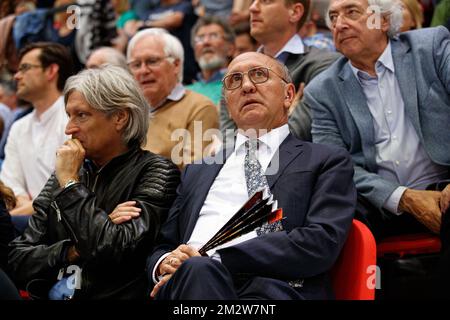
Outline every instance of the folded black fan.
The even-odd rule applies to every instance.
[[[258,191],[239,209],[237,213],[233,215],[227,223],[199,250],[201,255],[206,255],[206,252],[218,246],[222,245],[259,227],[269,220],[269,217],[275,212],[276,206],[276,201],[273,201],[273,196],[263,190]]]

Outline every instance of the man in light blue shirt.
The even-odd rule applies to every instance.
[[[373,27],[374,13],[368,9],[368,0],[331,0],[328,12],[328,19],[336,47],[344,56],[305,88],[305,102],[313,112],[312,136],[315,142],[339,145],[351,153],[355,168],[354,180],[357,186],[359,201],[357,216],[369,225],[376,237],[427,230],[436,233],[440,232],[441,216],[448,209],[448,199],[445,195],[450,189],[445,181],[449,180],[450,156],[450,48],[450,34],[443,28],[426,29],[397,35],[402,15],[401,8],[393,0],[382,4],[380,24]],[[437,190],[436,185],[445,191]]]

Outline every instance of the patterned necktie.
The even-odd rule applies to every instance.
[[[255,192],[268,186],[267,179],[263,174],[261,165],[256,156],[256,151],[258,147],[258,139],[252,139],[245,142],[245,146],[246,152],[244,166],[245,172],[245,176],[247,187],[249,197],[251,197]]]
[[[256,151],[258,148],[258,139],[250,139],[245,142],[245,146],[246,152],[244,166],[247,189],[249,197],[250,197],[256,192],[266,187],[268,192],[270,195],[270,191],[266,176],[262,173],[262,167],[256,156]],[[259,236],[266,233],[278,231],[282,230],[282,226],[279,220],[276,222],[271,224],[265,223],[260,227],[259,226],[256,230],[257,235]]]

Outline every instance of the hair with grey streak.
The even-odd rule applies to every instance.
[[[400,0],[368,0],[368,6],[375,6],[379,8],[379,11],[382,16],[389,20],[389,28],[387,32],[388,37],[391,38],[395,37],[399,32],[403,22],[402,4],[401,4]],[[329,18],[329,7],[327,13],[325,17],[327,26],[331,29],[331,22]]]
[[[130,62],[131,57],[131,53],[136,44],[143,39],[151,36],[156,37],[162,40],[164,44],[164,52],[167,57],[171,57],[180,61],[180,67],[178,77],[180,84],[183,80],[184,51],[182,44],[175,36],[170,34],[167,30],[160,28],[148,28],[150,29],[145,29],[138,32],[133,36],[129,42],[127,50],[127,61]]]
[[[128,122],[123,133],[124,142],[129,146],[137,142],[141,146],[146,143],[147,132],[149,121],[149,113],[150,107],[142,93],[137,83],[129,72],[122,68],[115,66],[107,65],[99,68],[87,69],[68,79],[64,89],[64,100],[66,105],[71,92],[77,91],[82,94],[89,106],[110,116],[121,110],[126,110],[129,114]]]

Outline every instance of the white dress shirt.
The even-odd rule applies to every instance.
[[[395,67],[393,61],[390,41],[386,48],[375,64],[376,77],[356,68],[349,62],[353,72],[361,85],[366,96],[369,109],[374,121],[374,133],[376,153],[376,162],[378,166],[378,174],[387,180],[397,182],[400,186],[392,193],[383,206],[387,210],[398,215],[398,204],[406,188],[424,189],[430,184],[446,178],[447,172],[446,167],[435,164],[427,154],[410,120],[405,113],[405,107],[398,82],[395,76]]]
[[[51,107],[47,110],[38,118],[35,110],[12,124],[5,148],[5,158],[0,175],[1,180],[14,191],[15,195],[27,195],[34,200],[42,189],[50,176],[55,169],[56,151],[69,137],[64,134],[66,125],[68,120],[65,110],[63,97],[59,97]]]
[[[245,156],[246,151],[244,145],[248,138],[238,132],[236,140],[234,151],[228,158],[214,181],[208,193],[190,238],[187,244],[199,250],[242,206],[249,198],[246,185],[244,166]],[[258,138],[260,142],[257,157],[261,165],[263,171],[266,171],[280,145],[289,134],[289,129],[287,124],[272,130]],[[257,237],[256,231],[252,231],[225,244],[207,252],[210,257],[221,260],[216,250],[231,246],[248,240]],[[156,284],[155,272],[160,262],[169,254],[165,254],[158,260],[153,271],[153,279]]]

